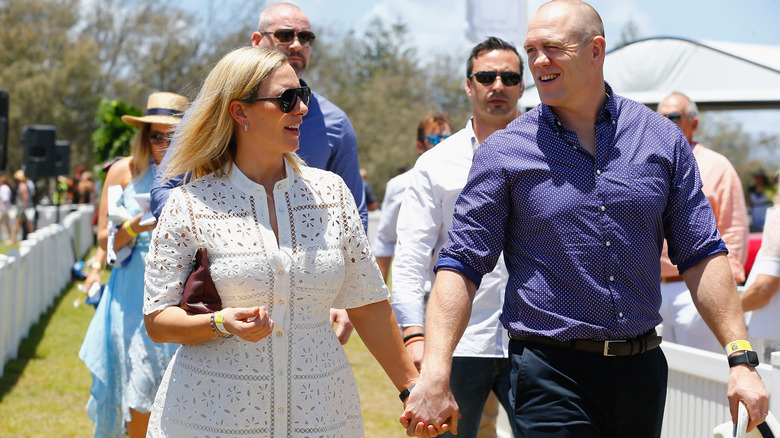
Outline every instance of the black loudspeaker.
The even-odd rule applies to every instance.
[[[7,165],[8,142],[9,116],[9,93],[5,90],[0,90],[0,172],[5,172]]]
[[[56,130],[55,126],[47,125],[30,125],[24,127],[23,136],[23,167],[26,177],[32,179],[47,177],[52,177],[57,175],[55,167],[56,159],[55,141],[56,135]]]
[[[70,141],[64,140],[57,140],[55,143],[55,173],[57,176],[61,175],[68,176],[70,173]]]

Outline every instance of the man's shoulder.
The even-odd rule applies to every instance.
[[[345,112],[339,107],[327,98],[324,96],[315,92],[312,92],[312,99],[315,103],[314,105],[310,105],[309,111],[312,116],[316,115],[316,116],[324,118],[328,122],[343,122],[345,119],[348,123],[349,120]]]
[[[411,169],[405,172],[395,176],[390,179],[386,184],[385,196],[388,196],[389,193],[401,192],[406,189],[410,182],[412,174]]]

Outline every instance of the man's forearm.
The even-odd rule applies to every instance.
[[[719,341],[723,346],[732,341],[740,339],[747,339],[747,332],[744,320],[741,303],[728,259],[724,253],[719,253],[706,258],[684,272],[683,276],[690,291],[693,300],[702,318]]]

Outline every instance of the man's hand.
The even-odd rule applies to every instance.
[[[407,436],[434,437],[449,431],[457,436],[457,424],[460,417],[457,404],[450,390],[448,379],[441,379],[437,382],[431,384],[421,376],[406,401],[404,414],[400,417],[400,422],[406,429]]]
[[[330,311],[330,320],[331,324],[339,324],[335,329],[336,335],[342,345],[346,344],[354,328],[345,309],[332,309]]]
[[[764,422],[769,409],[769,396],[762,380],[754,368],[748,365],[743,364],[734,366],[730,370],[728,385],[728,397],[732,421],[736,424],[738,416],[738,404],[741,400],[747,408],[750,419],[747,430],[748,432],[754,429],[758,425]]]

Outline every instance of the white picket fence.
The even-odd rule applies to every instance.
[[[45,207],[38,207],[39,219],[38,224],[39,228],[20,243],[19,249],[0,256],[0,377],[7,361],[16,357],[20,343],[28,334],[30,329],[49,308],[71,279],[71,270],[75,261],[82,258],[94,244],[94,236],[92,226],[93,206],[82,206],[73,212],[69,212],[69,208],[62,206],[60,222],[56,223],[56,207]]]

